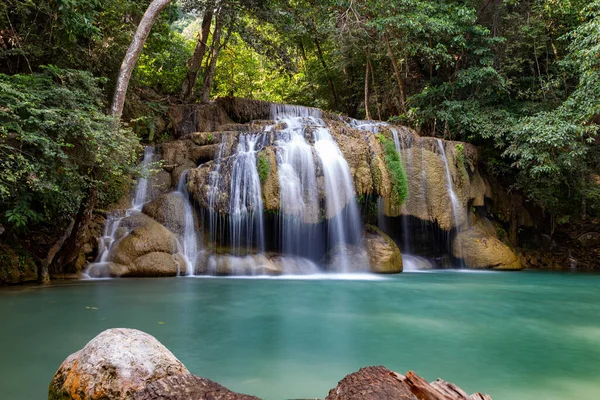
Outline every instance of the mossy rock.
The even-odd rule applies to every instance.
[[[28,251],[20,246],[10,246],[0,241],[0,284],[15,284],[36,281],[38,278],[37,268],[34,259]]]
[[[371,271],[377,273],[386,274],[399,273],[403,271],[403,264],[400,250],[396,243],[387,235],[378,228],[372,225],[365,225],[365,245],[369,258]]]

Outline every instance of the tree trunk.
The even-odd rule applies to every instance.
[[[222,28],[222,18],[217,14],[215,29],[212,40],[211,47],[211,59],[205,74],[203,84],[201,98],[202,103],[207,103],[210,98],[210,94],[215,73],[216,67],[217,58],[221,48],[220,43],[220,39]]]
[[[68,266],[71,270],[75,270],[72,267],[76,261],[80,250],[83,244],[84,232],[87,227],[92,215],[92,212],[98,200],[98,191],[96,186],[92,184],[86,197],[82,201],[73,226],[66,242],[60,258],[60,262],[63,268]]]
[[[330,90],[331,91],[334,104],[334,109],[337,109],[338,103],[338,98],[332,78],[329,70],[324,58],[323,53],[319,41],[316,39],[314,39],[315,47],[316,45],[317,55],[319,60],[323,67],[324,68]]]
[[[404,82],[401,76],[399,68],[388,38],[387,34],[383,34],[383,39],[386,45],[388,56],[390,59],[393,67],[394,73],[396,78],[399,91],[399,104],[400,108],[399,110],[401,114],[406,114],[406,99],[404,86]]]
[[[111,113],[118,122],[122,114],[128,86],[131,76],[144,45],[153,25],[160,13],[172,0],[153,0],[148,7],[138,27],[121,65],[113,98]]]
[[[45,258],[40,260],[40,267],[38,271],[38,278],[40,283],[50,283],[49,271],[49,267],[52,263],[56,255],[62,247],[65,242],[70,236],[73,229],[75,223],[75,219],[71,219],[68,227],[63,234],[57,241],[50,249],[47,254]]]
[[[183,101],[187,101],[193,97],[194,87],[195,86],[206,50],[208,37],[210,32],[210,27],[213,19],[214,11],[214,1],[208,1],[205,12],[203,17],[201,29],[193,56],[189,60],[187,65],[188,71],[182,85],[181,98]]]
[[[369,70],[370,66],[369,57],[369,50],[367,50],[367,60],[365,70],[365,74],[364,95],[365,113],[365,117],[367,120],[371,120],[371,116],[369,110]]]

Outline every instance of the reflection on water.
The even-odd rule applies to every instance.
[[[215,380],[232,389],[270,399],[323,397],[345,375],[363,366],[382,364],[401,373],[412,369],[431,381],[440,376],[470,391],[489,392],[495,400],[572,399],[600,399],[600,385],[596,378],[600,373],[600,275],[528,273],[495,273],[467,274],[446,271],[442,273],[413,273],[373,280],[370,274],[353,281],[326,274],[321,280],[293,278],[258,279],[190,278],[93,281],[35,289],[0,289],[0,387],[5,398],[23,399],[44,398],[53,373],[67,355],[77,350],[103,329],[114,327],[137,328],[153,334],[195,373]]]

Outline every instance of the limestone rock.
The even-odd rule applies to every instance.
[[[381,400],[385,399],[404,400],[419,400],[409,389],[407,385],[396,378],[393,372],[382,366],[374,366],[370,367],[362,368],[357,372],[348,375],[338,383],[336,387],[329,392],[325,400]]]
[[[453,245],[453,255],[458,258],[462,258],[468,268],[479,269],[514,270],[518,270],[523,268],[519,259],[509,247],[498,239],[494,228],[488,220],[480,219],[473,226],[466,230],[459,233],[454,240]]]
[[[162,252],[172,254],[177,253],[177,240],[173,233],[159,223],[155,222],[136,228],[116,244],[109,255],[109,259],[117,263],[127,265],[132,264],[136,258],[148,253],[155,252]]]
[[[176,276],[184,262],[178,254],[178,242],[176,236],[167,228],[146,215],[142,214],[137,214],[124,218],[121,222],[121,227],[130,231],[114,245],[108,257],[109,264],[92,269],[92,273],[98,275],[138,277],[155,276]]]
[[[581,247],[587,248],[592,247],[600,246],[600,233],[596,232],[588,232],[579,236],[577,239]]]
[[[143,212],[175,233],[180,235],[183,233],[184,225],[184,199],[181,193],[175,192],[161,195],[156,199],[148,203],[143,206]]]
[[[196,132],[203,132],[216,131],[222,125],[233,123],[229,116],[221,106],[215,102],[207,104],[192,104],[172,105],[169,111],[172,125],[175,129],[175,133],[177,137]]]
[[[365,245],[369,258],[370,268],[372,272],[385,274],[394,273],[399,273],[403,271],[403,267],[402,258],[400,250],[396,244],[391,238],[376,227],[368,224],[365,228],[366,232],[365,237]]]
[[[135,329],[114,328],[104,331],[89,342],[84,348],[69,356],[61,365],[52,379],[49,389],[49,400],[65,400],[136,399],[140,400],[161,399],[190,399],[194,398],[219,399],[255,399],[254,397],[241,395],[229,391],[220,385],[203,378],[193,376],[181,362],[166,348],[152,336]]]
[[[264,254],[258,254],[242,256],[237,256],[228,254],[210,255],[203,260],[199,258],[195,273],[200,275],[207,274],[225,276],[244,276],[267,275],[278,275],[282,274],[282,268],[271,260]]]
[[[159,171],[151,174],[148,180],[148,198],[152,199],[164,193],[168,193],[171,189],[172,185],[172,181],[171,174],[163,169]]]

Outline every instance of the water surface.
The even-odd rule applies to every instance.
[[[3,399],[44,399],[51,378],[62,361],[101,331],[113,327],[139,328],[157,337],[194,373],[215,380],[231,389],[269,399],[325,397],[341,378],[363,366],[382,364],[401,373],[411,369],[430,380],[440,377],[453,382],[470,392],[481,391],[491,394],[495,400],[572,399],[600,399],[600,275],[545,273],[477,273],[445,272],[437,273],[406,273],[385,279],[343,280],[184,278],[162,279],[130,279],[80,282],[46,287],[0,289],[0,386]]]

